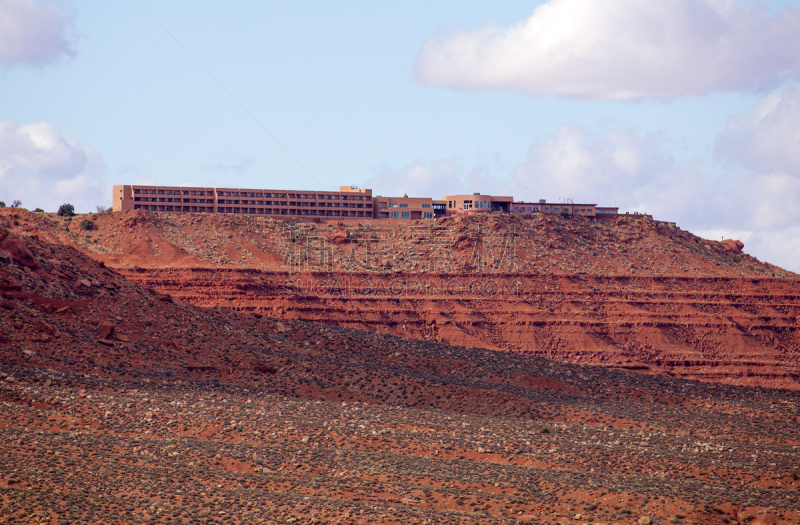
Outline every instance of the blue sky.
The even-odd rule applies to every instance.
[[[267,2],[217,3],[205,1],[123,2],[0,0],[0,181],[0,199],[51,211],[67,200],[83,211],[109,204],[111,184],[146,182],[244,187],[331,189],[347,183],[373,188],[376,193],[430,196],[478,191],[530,199],[566,197],[650,213],[709,238],[740,237],[750,254],[800,272],[800,157],[800,95],[797,88],[800,1],[671,0],[651,3],[622,0],[477,3],[436,0],[413,2]]]

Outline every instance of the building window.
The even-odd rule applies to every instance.
[[[399,204],[399,207],[402,208],[407,208],[408,206],[408,204]]]
[[[402,212],[401,213],[401,218],[406,219],[410,218],[410,212],[406,211]]]
[[[399,216],[399,212],[397,211],[393,211],[390,213],[390,217],[393,218],[398,218]]]
[[[429,208],[432,206],[429,204],[422,204],[422,208]]]
[[[423,212],[423,218],[427,218],[426,219],[434,217],[433,216],[433,212]]]
[[[390,208],[394,208],[398,207],[398,204],[394,203],[390,203],[389,206]]]

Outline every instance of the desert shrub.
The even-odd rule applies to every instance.
[[[44,213],[44,210],[40,208],[36,208],[34,211],[34,212],[39,213]]]
[[[70,217],[75,215],[74,208],[73,204],[65,203],[60,206],[57,213],[58,216],[66,217]]]
[[[550,432],[550,431],[547,427],[543,427],[540,431],[540,433],[545,434],[549,434]]]
[[[4,201],[0,201],[0,208],[2,208],[6,207],[6,203]]]
[[[96,212],[99,214],[105,213],[109,213],[113,210],[112,209],[111,207],[106,207],[102,205],[97,205],[96,208]]]
[[[86,230],[87,231],[92,230],[94,226],[93,222],[87,219],[83,219],[79,224],[79,226],[82,230]]]
[[[13,201],[12,202],[11,207],[15,208],[19,208],[22,206],[22,202],[20,200],[16,199]]]

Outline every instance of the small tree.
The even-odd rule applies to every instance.
[[[4,201],[0,201],[0,208],[4,208],[6,207],[6,203]]]
[[[19,200],[16,200],[12,201],[11,207],[16,208],[20,208],[22,204],[23,203]]]
[[[96,208],[96,212],[100,214],[105,213],[109,213],[113,210],[112,209],[111,207],[106,207],[102,205],[97,205]]]
[[[67,217],[71,217],[75,215],[74,208],[72,204],[65,203],[60,206],[57,213],[58,216]]]

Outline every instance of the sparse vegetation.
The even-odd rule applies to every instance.
[[[93,221],[86,219],[82,219],[79,224],[80,229],[82,230],[89,231],[93,229],[94,225]]]
[[[57,215],[63,217],[71,217],[75,215],[74,206],[68,203],[65,203],[60,206],[58,210]]]

